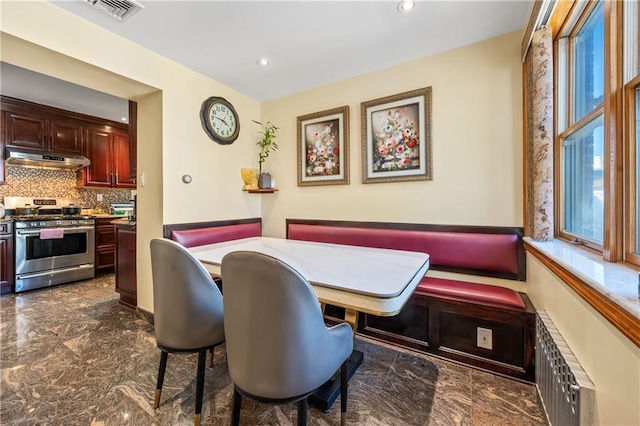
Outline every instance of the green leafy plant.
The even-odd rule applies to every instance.
[[[263,163],[269,155],[271,151],[275,151],[279,148],[275,141],[279,128],[269,121],[265,124],[254,120],[251,121],[262,126],[262,130],[259,134],[263,137],[256,143],[260,147],[259,158],[259,174],[263,173],[262,172],[262,167]]]

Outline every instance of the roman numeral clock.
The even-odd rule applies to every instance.
[[[206,134],[214,141],[225,146],[231,144],[237,139],[240,130],[240,126],[237,112],[230,102],[223,98],[214,96],[207,99],[202,103],[200,114],[201,123]]]

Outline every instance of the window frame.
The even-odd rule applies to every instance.
[[[554,153],[556,160],[554,170],[555,237],[568,242],[579,244],[602,254],[604,260],[612,262],[622,261],[624,257],[624,239],[625,216],[623,212],[626,203],[623,191],[624,177],[623,173],[624,157],[623,129],[627,125],[623,116],[623,46],[624,42],[623,21],[623,2],[612,0],[602,0],[604,8],[604,79],[603,104],[596,109],[603,108],[604,135],[603,148],[603,240],[601,244],[567,232],[564,228],[563,182],[562,167],[562,140],[576,130],[586,116],[575,123],[571,123],[573,110],[570,105],[573,101],[572,84],[573,49],[571,39],[582,27],[596,6],[596,1],[574,3],[554,39],[554,55],[558,65],[554,67],[556,87],[554,120],[556,124],[554,143]],[[563,64],[562,53],[566,57]]]
[[[624,261],[640,266],[640,253],[637,253],[640,243],[637,239],[636,234],[640,219],[633,213],[637,212],[637,207],[636,203],[640,202],[636,197],[638,189],[637,186],[637,174],[640,173],[640,165],[636,163],[636,137],[640,137],[640,135],[636,135],[636,115],[640,105],[636,103],[636,92],[640,87],[640,73],[625,85],[625,115],[624,119],[625,125],[625,152],[626,156],[625,165],[625,177],[626,181],[625,202],[625,230],[625,246]]]
[[[554,66],[554,73],[556,88],[555,95],[554,120],[555,124],[554,151],[554,158],[558,159],[554,165],[554,185],[555,211],[554,218],[555,236],[568,242],[586,247],[599,252],[604,252],[605,248],[607,228],[606,188],[607,174],[607,150],[608,144],[606,107],[607,91],[607,76],[609,66],[607,62],[608,39],[607,32],[607,0],[602,0],[604,8],[604,73],[605,77],[603,101],[579,119],[574,122],[574,71],[575,57],[574,49],[575,37],[584,26],[597,5],[597,1],[585,3],[576,2],[554,38],[554,55],[559,66]],[[603,183],[605,195],[605,201],[603,207],[603,243],[589,239],[565,230],[564,221],[565,207],[563,202],[564,198],[564,169],[563,144],[566,139],[583,128],[587,124],[599,115],[603,115],[603,120],[605,127],[603,169]]]

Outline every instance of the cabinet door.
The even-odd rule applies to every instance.
[[[113,180],[113,169],[112,142],[113,136],[111,132],[103,128],[95,127],[87,127],[85,131],[85,147],[84,154],[91,160],[91,165],[83,169],[83,184],[91,186],[111,187]]]
[[[7,115],[5,111],[0,111],[0,125],[1,123],[0,132],[0,184],[5,184],[5,166],[4,162],[5,158],[5,148],[6,144],[5,143],[7,124]]]
[[[137,176],[137,102],[129,100],[129,139],[130,173],[130,178],[131,182],[136,182]]]
[[[47,145],[47,120],[42,116],[36,114],[32,114],[24,112],[18,112],[6,111],[7,118],[6,139],[6,144],[10,146],[15,146],[36,149],[46,149]]]
[[[82,154],[84,136],[82,123],[71,120],[58,119],[50,120],[50,132],[51,130],[49,149],[54,152],[61,152],[78,154]]]
[[[115,176],[115,186],[122,188],[136,188],[135,181],[132,180],[130,174],[130,162],[129,139],[128,134],[118,132],[114,132],[113,136],[114,156],[114,162],[115,166],[114,170]]]
[[[12,223],[4,223],[0,225],[0,294],[6,294],[13,291],[14,283],[14,257],[12,229]]]
[[[137,304],[137,295],[136,252],[136,232],[116,227],[116,266],[115,271],[116,291],[120,293],[120,303],[130,307],[135,308]]]

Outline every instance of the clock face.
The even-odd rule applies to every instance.
[[[205,131],[211,139],[221,144],[231,144],[237,139],[239,132],[239,125],[237,113],[231,104],[223,98],[219,97],[211,97],[204,102],[201,109],[201,120]]]

